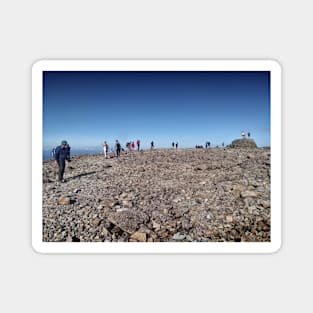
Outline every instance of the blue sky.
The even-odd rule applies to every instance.
[[[223,142],[228,145],[233,139],[240,138],[241,131],[250,132],[258,146],[270,145],[270,72],[65,72],[44,72],[43,97],[43,143],[44,149],[49,149],[59,144],[61,140],[66,139],[72,148],[100,147],[102,141],[107,140],[112,146],[117,138],[124,146],[127,141],[141,140],[143,147],[149,147],[152,139],[157,147],[169,147],[172,141],[178,141],[180,147],[193,147],[197,144],[204,145],[206,141],[219,145]]]

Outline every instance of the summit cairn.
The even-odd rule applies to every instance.
[[[233,140],[231,144],[228,146],[231,148],[257,148],[257,146],[254,140],[249,138],[246,138],[245,132],[243,130],[241,134],[242,138],[243,139],[237,139]],[[249,135],[248,137],[250,137],[250,132]]]

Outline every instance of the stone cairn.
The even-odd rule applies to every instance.
[[[257,148],[257,146],[254,140],[252,139],[242,138],[244,139],[237,139],[233,140],[231,144],[228,146],[231,148]]]
[[[241,133],[242,139],[237,139],[233,140],[231,144],[228,146],[231,148],[257,148],[257,146],[254,140],[249,138],[246,138],[245,132],[243,132]]]

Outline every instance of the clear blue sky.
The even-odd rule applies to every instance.
[[[202,145],[208,140],[213,144],[230,143],[233,139],[240,138],[241,131],[250,132],[258,146],[270,145],[270,72],[61,72],[50,72],[44,72],[43,99],[43,143],[44,149],[48,149],[59,144],[61,140],[66,139],[72,148],[97,147],[106,139],[111,145],[118,139],[124,147],[127,141],[141,140],[143,147],[149,147],[152,139],[157,147],[169,147],[172,141],[178,141],[180,147],[193,147],[197,144]]]

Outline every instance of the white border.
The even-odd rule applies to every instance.
[[[42,253],[168,253],[172,254],[177,253],[270,253],[277,252],[281,246],[281,67],[276,61],[268,60],[39,60],[32,66],[32,245],[35,251]],[[42,125],[42,115],[43,71],[271,71],[271,77],[271,160],[271,242],[205,242],[197,243],[191,242],[175,243],[171,242],[165,243],[137,243],[133,242],[125,243],[66,243],[42,242]]]

